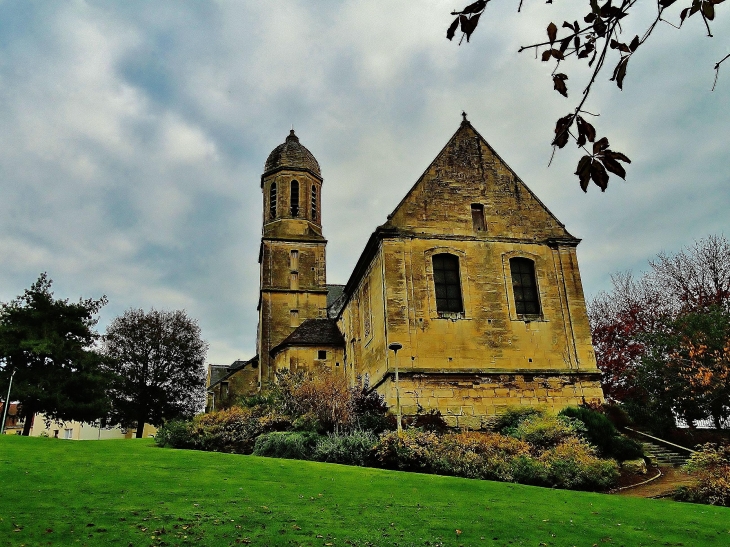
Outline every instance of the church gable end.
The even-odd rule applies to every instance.
[[[412,231],[418,234],[466,236],[536,240],[545,240],[549,238],[573,238],[564,227],[503,161],[466,119],[443,149],[393,212],[385,226],[404,232]]]

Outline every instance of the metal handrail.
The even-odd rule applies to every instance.
[[[646,433],[627,427],[625,429],[632,432],[649,438],[662,444],[671,446],[690,453],[692,454],[696,453],[696,451],[676,444],[661,438],[655,437]]]

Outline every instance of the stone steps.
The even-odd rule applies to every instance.
[[[657,464],[667,464],[677,466],[685,464],[689,457],[689,454],[683,454],[678,451],[674,451],[664,446],[649,441],[641,440],[645,453],[652,463]]]

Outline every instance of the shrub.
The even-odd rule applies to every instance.
[[[611,438],[609,450],[603,454],[605,457],[609,457],[615,459],[620,462],[642,458],[644,455],[644,451],[642,445],[637,441],[628,438],[620,434],[619,434]]]
[[[279,414],[265,406],[257,406],[248,408],[232,407],[226,410],[196,416],[193,420],[191,426],[192,438],[195,448],[203,450],[241,453],[250,454],[254,447],[255,439],[261,434],[273,431],[283,431],[291,428],[291,421],[289,417]]]
[[[353,413],[350,426],[355,429],[371,431],[377,435],[387,430],[396,430],[396,425],[395,417],[388,413],[388,407],[385,402],[384,397],[374,390],[370,391],[367,385],[362,383],[362,378],[358,377],[356,385],[350,389],[352,401],[352,409]]]
[[[519,422],[517,426],[510,431],[510,435],[521,440],[531,444],[539,451],[553,447],[570,438],[573,438],[584,432],[584,427],[581,422],[564,416],[550,416],[544,415],[534,415]]]
[[[617,463],[612,460],[603,460],[597,457],[594,449],[581,439],[571,438],[542,453],[538,460],[546,466],[548,484],[545,486],[554,486],[567,489],[605,491],[615,485],[619,475],[619,469]]]
[[[157,445],[161,447],[178,448],[194,448],[195,443],[192,437],[191,421],[173,420],[162,425],[157,431],[154,438]]]
[[[629,415],[621,405],[613,403],[604,403],[601,408],[602,411],[609,420],[616,428],[621,429],[633,425],[633,423]]]
[[[437,473],[472,478],[506,481],[514,481],[514,475],[512,471],[512,461],[519,456],[529,456],[529,445],[517,439],[497,434],[476,432],[463,432],[443,436],[440,443],[435,446],[431,453],[432,460],[431,466]]]
[[[512,474],[512,480],[517,483],[538,486],[550,486],[549,469],[545,462],[539,460],[527,455],[522,455],[514,458],[510,463],[510,471]]]
[[[399,434],[395,432],[388,432],[381,434],[376,445],[374,456],[380,467],[399,470],[428,472],[432,470],[431,463],[433,458],[432,451],[437,447],[439,440],[435,434],[415,429],[408,429]]]
[[[684,469],[695,477],[695,483],[691,486],[680,488],[675,494],[675,499],[685,501],[723,506],[730,506],[730,445],[724,447],[709,443],[702,446],[700,450],[691,456]]]
[[[419,410],[416,415],[408,418],[405,421],[407,427],[411,427],[418,428],[422,430],[437,433],[444,433],[449,429],[448,425],[438,409],[431,409],[426,412],[419,405]]]
[[[324,462],[351,465],[364,466],[372,461],[373,451],[378,440],[373,432],[365,430],[354,430],[347,433],[336,433],[330,434],[325,437],[320,437],[314,449],[313,459]]]
[[[585,427],[583,437],[591,444],[596,447],[600,455],[621,461],[640,458],[643,454],[642,446],[637,442],[620,435],[607,416],[595,410],[584,407],[568,407],[559,412],[559,416],[565,416],[580,421]]]
[[[253,455],[272,457],[303,460],[312,459],[314,448],[321,437],[317,434],[312,432],[269,432],[256,437]]]
[[[529,418],[545,415],[545,410],[533,407],[520,406],[507,408],[505,412],[499,415],[496,419],[493,426],[494,431],[504,434],[509,434],[509,431],[514,429],[523,421]]]

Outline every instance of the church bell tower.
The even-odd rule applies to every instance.
[[[318,162],[307,148],[301,145],[292,128],[284,143],[275,148],[267,159],[261,179],[263,199],[263,229],[259,256],[260,270],[260,292],[258,308],[259,315],[257,349],[259,357],[259,380],[262,387],[274,379],[273,363],[269,352],[295,330],[305,319],[326,318],[326,300],[327,296],[325,255],[326,239],[322,236],[321,213],[321,192],[323,180]]]

